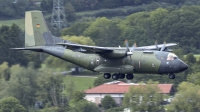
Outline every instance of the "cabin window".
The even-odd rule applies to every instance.
[[[171,53],[169,53],[167,57],[167,60],[173,60],[178,58],[175,54]]]

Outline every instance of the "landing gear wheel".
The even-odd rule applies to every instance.
[[[126,77],[128,80],[132,80],[134,77],[134,75],[132,74],[127,74]]]
[[[169,75],[169,79],[175,79],[175,74],[174,73],[170,73]]]
[[[110,79],[111,75],[110,73],[104,73],[104,78],[106,79]]]
[[[124,79],[125,78],[125,74],[121,74],[119,73],[118,75],[119,79]]]
[[[113,80],[118,80],[119,78],[118,74],[113,74],[112,77]]]

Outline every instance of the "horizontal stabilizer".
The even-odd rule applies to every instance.
[[[9,49],[18,50],[29,50],[38,52],[42,52],[42,51],[41,47],[27,47],[25,48],[11,48]]]

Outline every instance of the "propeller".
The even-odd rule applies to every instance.
[[[164,41],[162,48],[161,47],[160,51],[164,51],[166,48],[165,44],[166,46],[166,42]]]
[[[156,50],[161,51],[172,52],[172,50],[167,48],[166,45],[166,41],[163,42],[163,45],[160,49],[157,44],[157,39],[155,42]]]
[[[159,52],[159,46],[158,48],[157,40],[155,42],[156,48]]]
[[[127,48],[126,53],[127,56],[130,56],[130,59],[132,54],[133,54],[134,48],[136,45],[136,43],[135,43],[130,50],[127,38],[124,43],[125,44]]]

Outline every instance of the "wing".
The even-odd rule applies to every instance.
[[[134,48],[136,49],[140,49],[153,50],[157,50],[157,49],[156,45],[151,45],[149,46],[145,46]],[[174,46],[178,45],[175,43],[168,43],[164,44],[161,44],[157,45],[159,49],[163,47],[163,46],[167,47]]]
[[[79,49],[79,51],[86,51],[84,50],[97,53],[104,53],[108,52],[108,53],[113,51],[113,49],[111,48],[104,47],[94,46],[90,46],[77,44],[67,43],[57,43],[57,45],[63,45],[67,47],[67,49],[76,50],[74,49]]]

